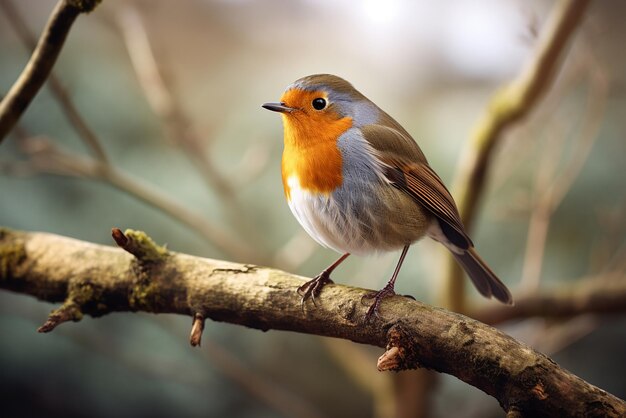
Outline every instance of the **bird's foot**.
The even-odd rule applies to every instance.
[[[306,301],[309,297],[315,305],[315,299],[321,292],[324,286],[328,284],[333,282],[330,277],[330,273],[324,270],[314,278],[301,286],[296,290],[302,297],[301,302],[303,307]]]
[[[363,296],[361,300],[364,301],[364,300],[373,299],[373,301],[368,310],[365,317],[365,321],[369,321],[373,315],[379,316],[379,308],[381,303],[383,299],[392,296],[396,295],[393,285],[388,284],[380,290],[375,292],[371,292]]]

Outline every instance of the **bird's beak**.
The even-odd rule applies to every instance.
[[[279,102],[281,103],[266,103],[261,106],[264,108],[273,111],[283,113],[289,113],[293,111],[295,109],[290,107],[286,106],[284,102]]]

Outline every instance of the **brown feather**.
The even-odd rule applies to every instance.
[[[378,157],[403,158],[415,162],[422,162],[427,163],[425,156],[415,141],[400,127],[401,130],[389,127],[385,125],[377,124],[375,125],[366,125],[361,128],[361,132],[366,141],[376,150]],[[389,119],[386,123],[397,122],[387,115],[383,115]]]
[[[363,136],[373,147],[379,160],[387,167],[386,175],[393,185],[406,193],[430,212],[437,217],[446,236],[452,243],[465,250],[474,245],[465,230],[455,203],[451,195],[439,177],[428,164],[421,150],[413,139],[395,129],[380,125],[370,125],[362,128]]]
[[[512,295],[508,289],[476,252],[474,248],[471,248],[462,254],[452,253],[455,258],[465,270],[479,292],[486,297],[494,297],[503,303],[513,305]]]

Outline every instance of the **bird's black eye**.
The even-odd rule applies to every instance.
[[[313,108],[317,110],[321,110],[325,108],[327,104],[326,100],[322,98],[317,98],[313,100],[312,103]]]

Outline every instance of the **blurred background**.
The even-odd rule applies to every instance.
[[[261,103],[278,100],[287,84],[304,75],[323,72],[341,75],[394,117],[416,138],[432,165],[447,184],[451,184],[468,138],[496,88],[514,78],[530,59],[554,2],[537,0],[413,1],[409,0],[321,1],[238,0],[138,1],[106,0],[91,14],[78,17],[54,70],[56,81],[41,90],[10,137],[0,145],[0,225],[16,229],[51,232],[111,246],[110,227],[141,229],[172,250],[207,257],[257,263],[312,277],[337,257],[332,251],[318,247],[299,227],[283,198],[280,178],[281,118],[260,108]],[[1,416],[182,417],[400,417],[408,402],[419,402],[428,417],[502,417],[497,401],[453,377],[416,372],[378,373],[374,363],[383,350],[330,339],[277,331],[262,332],[208,321],[202,348],[193,350],[188,344],[190,317],[122,313],[60,326],[50,335],[35,332],[55,306],[2,290],[0,297],[0,399]],[[481,254],[515,294],[564,288],[583,280],[625,280],[626,57],[624,51],[626,3],[600,0],[591,5],[551,89],[527,119],[508,132],[497,149],[487,189],[472,236]],[[499,325],[507,332],[543,352],[580,377],[622,398],[626,397],[626,320],[622,317],[585,315],[565,320],[527,319]],[[2,1],[0,12],[0,93],[6,93],[29,59],[28,33],[37,38],[56,2],[45,0]],[[398,281],[397,291],[437,305],[445,261],[435,243],[422,242],[412,247]],[[366,259],[351,257],[333,277],[340,283],[378,289],[388,280],[399,254]],[[225,245],[211,233],[212,226],[224,231],[235,241]],[[469,285],[466,298],[480,306],[496,302],[483,301]],[[103,149],[88,145],[89,131]],[[79,130],[72,105],[87,129]],[[112,168],[103,174],[103,154]]]

